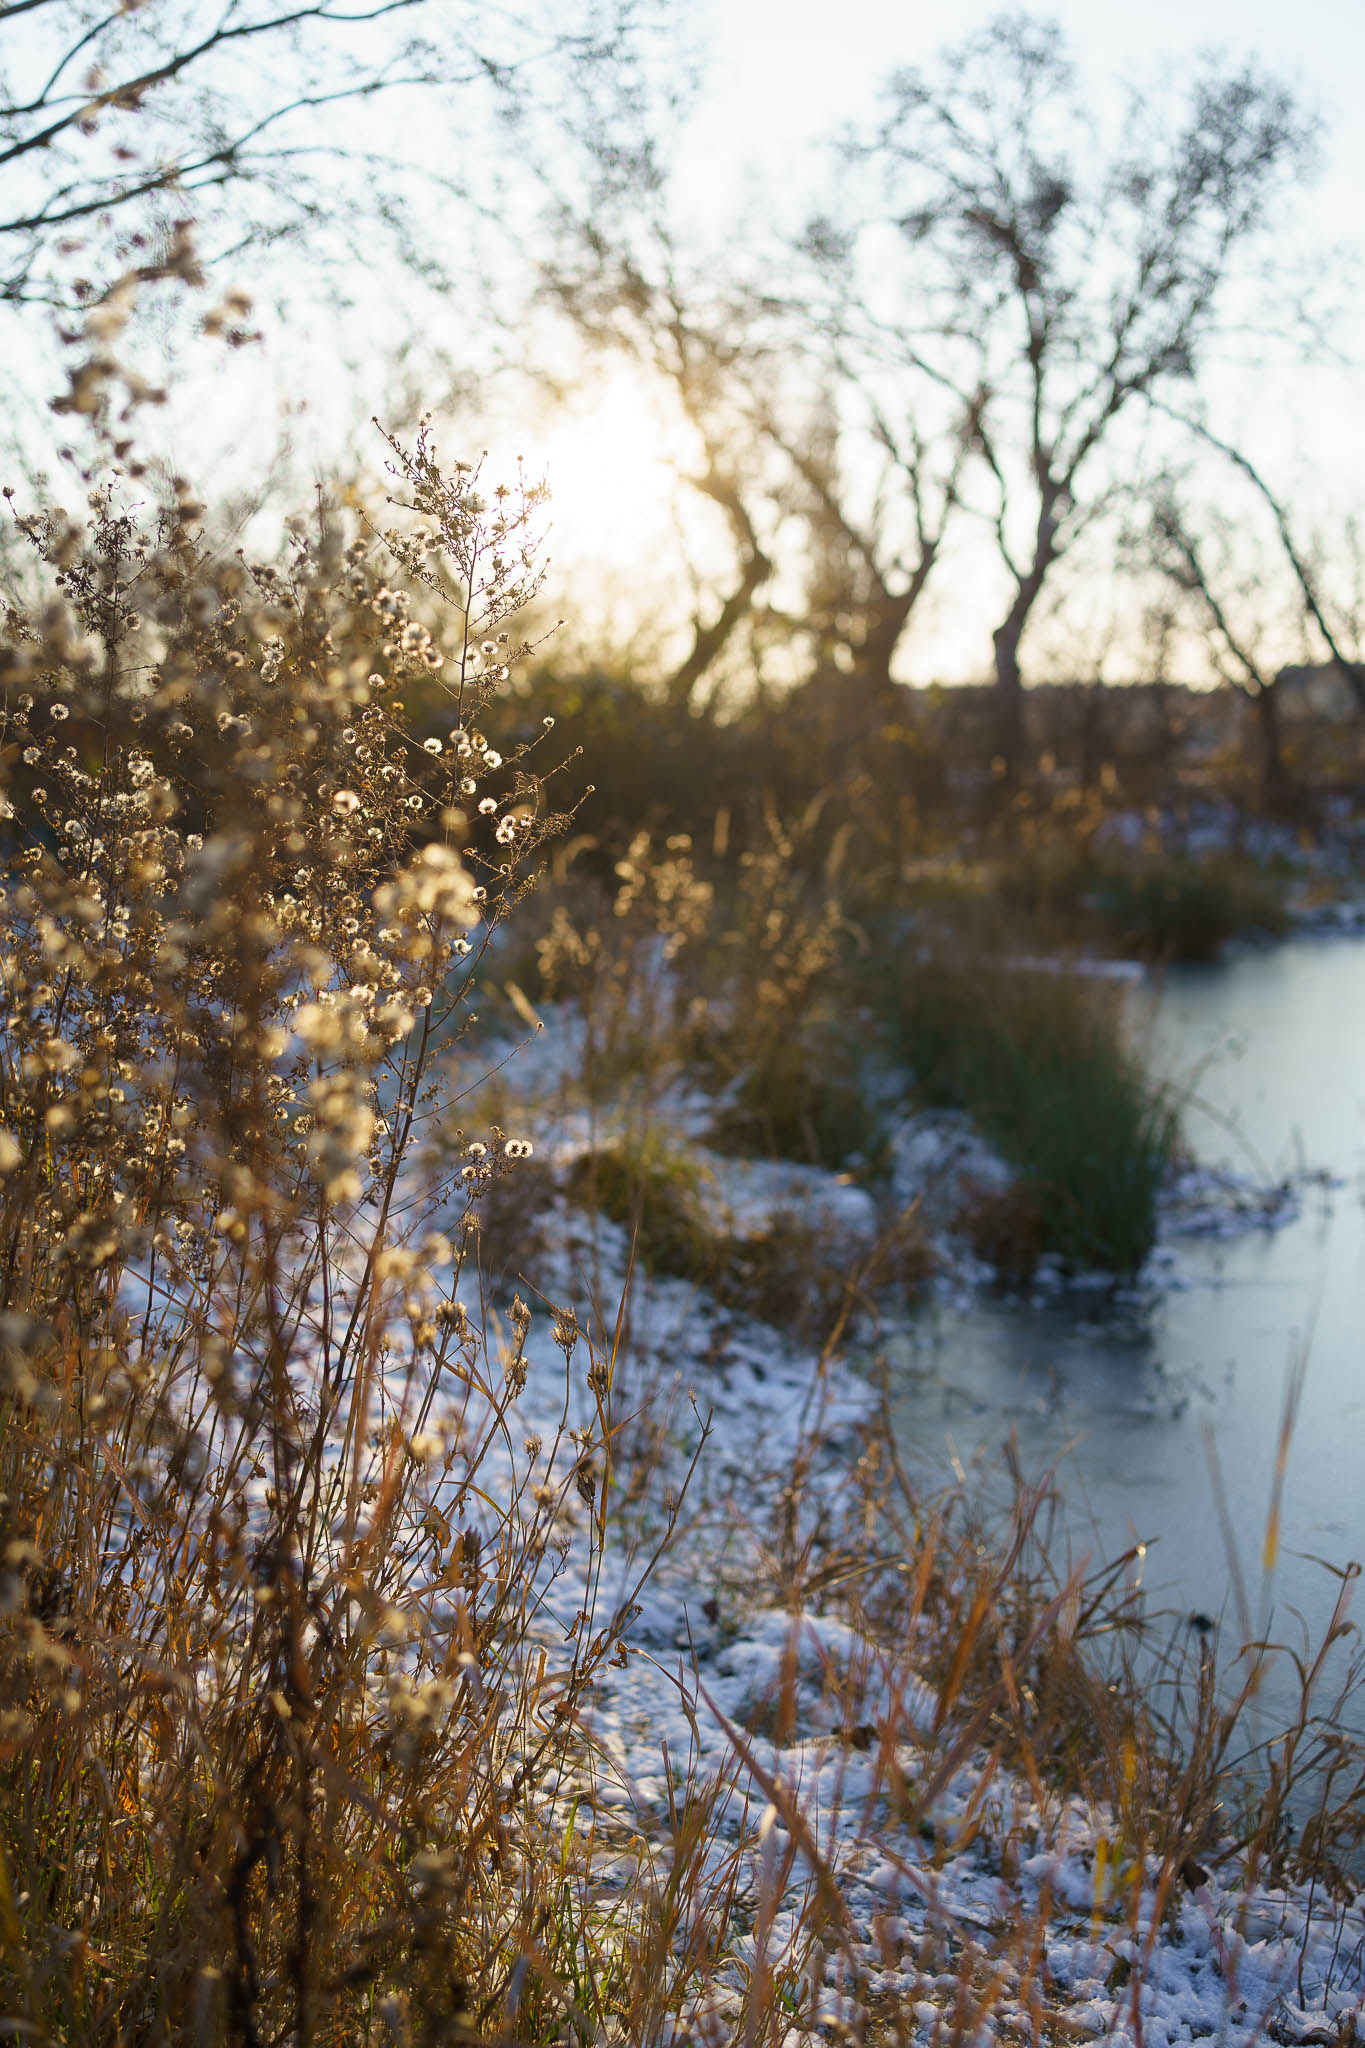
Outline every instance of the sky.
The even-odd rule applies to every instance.
[[[748,0],[703,0],[699,19],[710,62],[704,152],[714,158],[748,155],[780,163],[785,152],[872,102],[869,85],[897,65],[922,62],[1003,11],[993,0],[958,0],[950,7],[847,0]],[[1099,85],[1106,75],[1130,78],[1166,61],[1175,67],[1206,50],[1259,58],[1286,79],[1298,80],[1322,105],[1331,125],[1333,176],[1324,187],[1324,209],[1343,230],[1356,231],[1365,187],[1365,130],[1358,113],[1365,76],[1365,9],[1348,0],[1144,0],[1140,6],[1107,0],[1057,0],[1035,10],[1058,19],[1076,56]]]
[[[814,138],[875,109],[879,83],[899,65],[931,64],[938,50],[965,37],[1006,9],[999,0],[957,0],[949,7],[861,0],[699,0],[699,35],[707,54],[708,81],[690,135],[689,186],[715,218],[722,220],[750,165],[780,190]],[[1320,175],[1302,191],[1299,213],[1306,243],[1361,260],[1365,250],[1365,125],[1360,112],[1365,86],[1365,6],[1358,0],[1156,0],[1120,5],[1115,0],[1043,0],[1026,11],[1055,18],[1098,105],[1118,101],[1123,85],[1158,80],[1166,70],[1175,83],[1193,60],[1212,52],[1234,61],[1255,58],[1300,93],[1323,117]],[[1343,349],[1365,366],[1365,276],[1357,275],[1353,292],[1342,275]],[[1339,427],[1326,437],[1339,446]]]
[[[1365,355],[1365,275],[1356,269],[1365,235],[1365,131],[1357,107],[1365,76],[1365,7],[1340,0],[1302,0],[1292,8],[1262,0],[1145,0],[1141,7],[1096,0],[1064,0],[1036,10],[1057,18],[1101,117],[1131,83],[1178,82],[1194,60],[1211,52],[1233,61],[1256,58],[1322,112],[1321,174],[1298,195],[1295,256],[1309,259],[1311,283],[1335,303],[1330,336],[1342,359],[1288,367],[1229,367],[1208,394],[1210,422],[1246,449],[1280,489],[1313,502],[1328,522],[1355,500],[1365,415],[1360,396]],[[729,223],[820,192],[818,140],[875,109],[878,85],[895,66],[923,63],[1000,12],[995,0],[972,0],[947,8],[851,0],[701,0],[694,18],[706,80],[682,141],[677,184],[699,233],[723,245]],[[621,562],[633,551],[643,574],[667,545],[667,477],[658,430],[650,430],[641,399],[620,376],[545,436],[546,459],[555,493],[561,565],[574,564],[576,534]],[[981,673],[988,648],[984,633],[965,627],[957,590],[944,575],[921,625],[915,668],[953,680]]]
[[[1301,253],[1321,249],[1322,286],[1339,304],[1333,333],[1344,363],[1317,362],[1310,371],[1232,375],[1211,396],[1211,416],[1282,482],[1328,508],[1352,502],[1365,423],[1360,365],[1365,359],[1365,282],[1335,258],[1336,247],[1359,252],[1365,239],[1365,129],[1357,108],[1365,77],[1365,5],[1337,0],[1297,0],[1293,8],[1261,0],[1147,0],[1139,7],[1106,0],[1061,0],[1035,10],[1058,18],[1100,114],[1130,80],[1174,79],[1202,52],[1260,59],[1323,110],[1324,173],[1301,197]],[[704,58],[704,84],[681,141],[677,185],[699,233],[721,247],[733,218],[801,207],[821,189],[820,138],[873,110],[878,83],[897,65],[929,63],[939,49],[982,25],[999,10],[993,0],[960,0],[952,8],[853,0],[696,0],[677,11]],[[515,422],[457,416],[442,441],[450,453],[475,454],[486,439],[494,471],[509,469],[516,454],[549,474],[554,492],[552,603],[578,617],[581,635],[629,636],[652,616],[650,590],[676,544],[677,503],[669,464],[686,456],[685,439],[641,386],[619,371],[589,384],[558,417],[527,409]],[[380,380],[362,394],[322,372],[300,379],[297,362],[316,332],[326,361],[322,302],[279,321],[262,316],[267,342],[253,362],[234,361],[232,379],[245,398],[240,422],[219,415],[226,440],[263,472],[286,434],[304,465],[325,469],[334,458],[344,415],[352,448],[367,445],[355,423],[388,408],[390,391]],[[956,599],[945,576],[938,623],[916,663],[950,679],[981,671],[984,635],[947,627]],[[196,431],[202,419],[200,390],[215,409],[226,390],[216,357],[194,389]],[[596,572],[604,560],[615,566],[610,588]]]

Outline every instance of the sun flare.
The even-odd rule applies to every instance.
[[[687,436],[680,422],[665,418],[658,404],[639,383],[621,375],[568,401],[552,421],[540,445],[541,466],[551,491],[552,551],[561,559],[591,558],[608,572],[632,567],[650,559],[675,535],[681,471],[688,462]]]

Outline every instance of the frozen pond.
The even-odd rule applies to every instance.
[[[921,1473],[954,1460],[1004,1484],[1001,1450],[1013,1431],[1027,1478],[1057,1466],[1065,1544],[1098,1563],[1140,1540],[1149,1544],[1142,1581],[1152,1607],[1213,1617],[1227,1638],[1243,1639],[1230,1536],[1252,1631],[1302,1647],[1305,1627],[1316,1646],[1329,1620],[1340,1583],[1327,1567],[1365,1559],[1365,941],[1302,939],[1216,967],[1170,971],[1161,987],[1135,991],[1133,1020],[1160,1072],[1195,1091],[1185,1118],[1186,1140],[1200,1161],[1267,1177],[1305,1166],[1326,1171],[1337,1184],[1304,1188],[1297,1219],[1275,1231],[1253,1229],[1228,1242],[1172,1236],[1160,1270],[1169,1282],[1125,1301],[1084,1294],[1036,1304],[998,1299],[931,1311],[885,1339],[897,1431],[906,1455]],[[1262,1569],[1287,1389],[1298,1365],[1303,1377],[1284,1470],[1278,1553],[1271,1573]],[[1227,1524],[1220,1511],[1213,1469],[1221,1476]],[[1354,1615],[1365,1623],[1365,1590]]]

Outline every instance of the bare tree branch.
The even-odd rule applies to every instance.
[[[1123,417],[1193,379],[1212,340],[1214,318],[1243,250],[1263,231],[1274,198],[1291,187],[1309,159],[1315,128],[1283,86],[1251,68],[1207,67],[1190,82],[1182,105],[1160,115],[1134,96],[1126,128],[1112,143],[1095,134],[1056,26],[1007,15],[948,52],[932,71],[904,70],[890,81],[887,114],[868,136],[845,146],[853,194],[817,240],[844,262],[851,332],[897,338],[887,278],[896,242],[904,258],[904,374],[980,395],[973,443],[1000,562],[1013,588],[993,636],[1001,752],[1013,767],[1022,737],[1021,640],[1054,568],[1109,495],[1100,460]]]
[[[1270,512],[1286,560],[1296,580],[1306,608],[1331,657],[1347,681],[1359,710],[1365,714],[1365,664],[1345,654],[1325,611],[1316,580],[1294,537],[1285,506],[1243,451],[1213,433],[1202,420],[1163,404],[1160,409],[1227,460],[1249,481]]]
[[[523,11],[466,0],[379,0],[348,6],[325,0],[283,7],[260,0],[186,0],[175,6],[84,5],[81,0],[15,0],[0,10],[0,161],[6,199],[0,214],[0,302],[80,303],[70,230],[156,235],[177,195],[235,212],[231,240],[253,226],[262,242],[324,217],[334,240],[352,227],[357,248],[367,227],[404,209],[421,213],[423,186],[452,194],[494,159],[465,115],[458,132],[469,142],[408,160],[402,126],[366,135],[358,110],[387,96],[482,88],[487,117],[524,115],[531,106],[563,115],[575,67],[617,59],[660,16],[658,0],[573,0],[573,7]],[[324,163],[338,173],[388,153],[382,178],[323,179]]]

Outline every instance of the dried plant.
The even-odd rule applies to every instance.
[[[411,451],[390,441],[391,527],[292,524],[282,566],[212,554],[197,538],[201,510],[183,487],[159,501],[114,448],[109,364],[75,390],[98,430],[88,513],[17,512],[35,572],[5,614],[0,742],[11,862],[0,910],[0,1403],[1,2008],[30,2038],[348,2040],[361,2010],[425,2041],[514,2013],[539,1947],[554,1783],[580,1744],[580,1702],[621,1641],[630,1601],[599,1617],[592,1593],[608,1531],[610,1376],[594,1364],[583,1410],[545,1442],[514,1429],[530,1313],[515,1303],[509,1340],[468,1312],[458,1290],[480,1204],[533,1150],[524,1135],[453,1136],[453,1163],[434,1184],[413,1174],[423,1136],[449,1118],[469,1000],[489,936],[522,897],[557,818],[526,746],[503,761],[477,723],[520,653],[507,629],[536,585],[535,487],[487,490],[476,468],[440,469],[426,424]],[[544,1604],[575,1543],[587,1599],[570,1631],[545,1631]],[[414,738],[403,699],[417,677],[446,693],[449,736]]]

